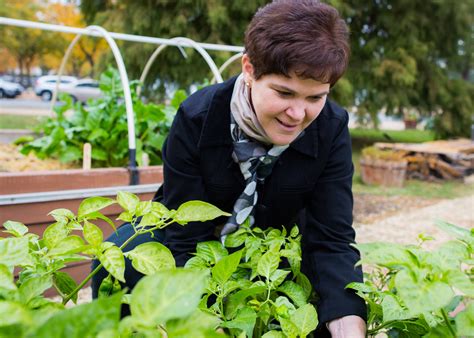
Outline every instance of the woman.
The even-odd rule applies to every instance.
[[[245,36],[245,53],[242,58],[242,74],[223,83],[208,87],[192,95],[181,105],[163,149],[164,169],[164,183],[154,198],[170,208],[176,208],[187,200],[205,200],[233,214],[223,225],[213,221],[191,224],[185,226],[171,225],[153,238],[140,238],[133,245],[149,240],[161,240],[173,253],[178,265],[183,265],[195,250],[198,242],[223,238],[237,229],[249,217],[252,225],[263,227],[299,224],[303,237],[303,265],[307,274],[320,297],[317,306],[320,323],[325,323],[333,337],[365,337],[365,306],[363,300],[344,287],[350,282],[362,280],[362,272],[354,267],[360,256],[352,246],[355,236],[352,226],[352,199],[351,186],[353,170],[347,112],[327,99],[330,89],[343,74],[348,64],[349,51],[347,27],[334,8],[311,0],[284,0],[271,3],[259,10],[251,21]],[[132,232],[131,225],[123,225],[112,241],[121,244]],[[126,279],[130,288],[141,276],[127,263]],[[103,274],[94,280],[94,294]]]

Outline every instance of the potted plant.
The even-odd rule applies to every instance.
[[[404,152],[392,150],[383,150],[373,146],[362,149],[362,155],[360,161],[361,174],[362,180],[365,184],[374,185],[380,185],[390,187],[402,187],[405,180],[407,166],[407,162],[404,158]]]
[[[419,118],[419,114],[415,111],[412,110],[404,113],[403,119],[405,127],[405,129],[416,129]]]

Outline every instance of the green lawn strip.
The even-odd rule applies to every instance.
[[[432,141],[435,139],[434,133],[432,131],[420,130],[383,130],[369,129],[355,128],[350,130],[352,141],[353,149],[359,150],[376,142],[387,142],[394,143],[392,142],[405,143],[418,143]]]
[[[0,129],[32,129],[38,125],[47,118],[43,116],[25,115],[20,115],[0,114]]]

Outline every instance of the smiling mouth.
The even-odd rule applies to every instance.
[[[286,128],[290,129],[294,129],[299,125],[295,124],[297,125],[292,124],[288,124],[283,122],[277,118],[276,119],[280,125]]]

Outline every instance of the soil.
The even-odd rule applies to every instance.
[[[354,209],[353,213],[354,219],[354,223],[373,223],[385,218],[395,215],[398,213],[407,211],[432,205],[441,201],[442,199],[424,198],[409,196],[388,196],[368,194],[354,194]]]
[[[52,170],[69,169],[74,168],[74,166],[70,164],[65,164],[58,161],[59,160],[47,159],[41,160],[32,153],[25,155],[21,154],[17,146],[9,144],[0,144],[0,172],[11,172],[34,171]]]

